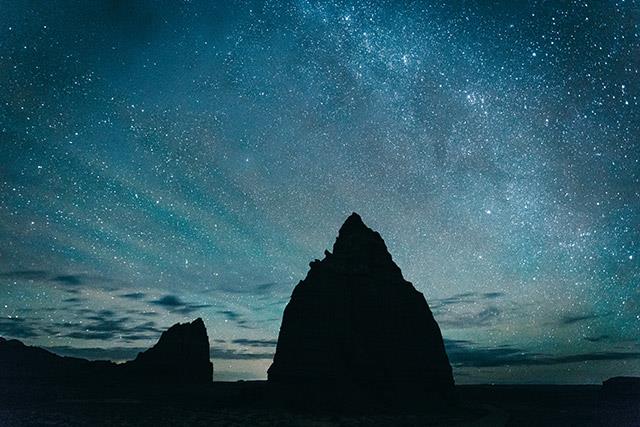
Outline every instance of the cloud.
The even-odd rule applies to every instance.
[[[118,295],[122,298],[134,300],[140,300],[146,297],[146,294],[141,292],[132,292],[134,293],[129,293]]]
[[[458,293],[444,298],[437,298],[431,299],[429,303],[432,309],[436,310],[443,307],[460,304],[474,304],[485,301],[498,299],[506,295],[504,292],[499,292],[487,292],[483,293],[473,292]]]
[[[252,347],[275,347],[277,344],[277,340],[269,340],[249,339],[234,339],[231,343],[235,344]]]
[[[589,320],[597,319],[603,317],[609,316],[611,313],[600,314],[594,313],[588,314],[565,315],[561,318],[559,323],[564,326],[570,325],[581,322]]]
[[[59,334],[65,337],[80,340],[108,340],[119,339],[130,342],[134,341],[158,339],[162,331],[155,322],[147,320],[143,321],[126,316],[120,316],[112,310],[108,310],[90,311],[82,311],[85,315],[82,322],[63,322],[53,323],[52,327],[57,328],[54,334]]]
[[[224,315],[226,321],[231,321],[235,323],[238,327],[246,329],[255,329],[255,327],[251,325],[251,323],[242,317],[241,313],[231,310],[220,310],[215,313]]]
[[[115,338],[115,334],[112,332],[100,332],[90,331],[82,332],[73,332],[65,335],[66,337],[71,338],[85,340],[105,340]]]
[[[49,273],[43,270],[15,270],[2,273],[0,273],[0,277],[5,278],[16,280],[44,280],[49,277]]]
[[[445,340],[445,345],[451,364],[455,367],[471,367],[475,368],[486,367],[527,366],[552,365],[593,361],[620,360],[631,360],[640,359],[640,352],[595,352],[566,355],[555,355],[533,352],[510,346],[500,346],[493,348],[475,346],[473,342],[464,340]]]
[[[120,339],[127,342],[142,341],[151,341],[159,339],[159,335],[143,334],[127,334],[129,335],[124,335],[120,336]]]
[[[598,336],[590,337],[586,336],[582,338],[585,340],[591,342],[600,342],[609,340],[610,336],[608,335],[600,335]]]
[[[0,278],[5,278],[13,280],[42,281],[42,282],[46,281],[66,286],[74,287],[86,284],[86,280],[89,278],[96,283],[103,283],[112,282],[109,278],[97,276],[92,276],[81,274],[74,274],[54,272],[45,270],[35,270],[16,270],[0,273]]]
[[[506,295],[504,292],[487,292],[489,293],[485,293],[481,294],[484,298],[489,299],[494,299],[499,298]]]
[[[212,359],[233,360],[269,360],[273,359],[273,352],[250,353],[231,349],[211,348]]]
[[[467,292],[465,293],[461,293],[455,294],[451,296],[443,298],[435,298],[431,300],[431,304],[432,308],[437,308],[445,306],[458,304],[462,303],[473,302],[476,300],[477,293],[473,292]]]
[[[151,303],[164,307],[176,307],[184,305],[184,303],[177,296],[173,295],[166,295],[155,301],[151,301]]]
[[[274,282],[265,282],[267,283],[251,284],[225,283],[219,284],[216,288],[211,290],[211,292],[217,292],[221,291],[226,293],[243,294],[250,294],[254,296],[271,292],[277,287],[278,283]]]
[[[40,336],[33,322],[29,321],[24,318],[18,318],[14,317],[6,318],[0,318],[0,335],[15,338],[30,338]]]
[[[58,275],[49,280],[51,280],[51,281],[66,285],[70,285],[75,286],[83,284],[84,282],[81,276],[77,275],[68,274],[66,275]]]
[[[459,329],[485,327],[492,325],[498,319],[502,312],[497,306],[487,306],[479,311],[463,313],[455,312],[446,312],[441,314],[438,318],[438,322],[441,327],[446,328]]]
[[[181,300],[178,296],[174,295],[165,295],[160,298],[156,300],[148,301],[152,304],[160,306],[168,310],[168,311],[177,312],[183,314],[189,314],[197,311],[203,308],[207,308],[212,306],[209,304],[198,304],[185,302]]]
[[[435,298],[428,302],[440,326],[445,329],[459,329],[484,328],[495,325],[500,320],[515,314],[522,310],[523,306],[512,301],[505,300],[506,293],[499,291],[494,291],[490,292],[467,292],[455,294],[444,298]]]
[[[129,317],[113,318],[113,313],[108,310],[103,310],[100,314],[86,317],[92,322],[84,324],[72,323],[59,325],[63,327],[78,327],[83,329],[66,333],[64,336],[70,338],[82,340],[107,340],[112,339],[126,332],[130,329],[124,326],[129,319]]]
[[[236,320],[240,318],[240,314],[236,312],[229,310],[222,310],[217,312],[217,313],[222,314],[229,320]]]
[[[593,353],[588,353],[555,357],[549,358],[540,364],[549,364],[570,363],[591,361],[632,360],[636,359],[640,360],[640,352],[591,352]]]
[[[268,282],[270,283],[266,283],[260,284],[255,286],[255,291],[264,292],[270,291],[271,289],[277,285],[277,283],[273,282]]]

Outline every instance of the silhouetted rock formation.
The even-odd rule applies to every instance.
[[[640,397],[640,377],[622,376],[610,378],[604,381],[602,388],[603,395],[609,395],[614,396],[619,395],[636,396]]]
[[[332,252],[325,251],[325,259],[311,262],[307,277],[296,286],[285,310],[273,363],[268,371],[268,380],[275,385],[295,385],[300,394],[300,385],[316,384],[320,387],[328,386],[340,391],[349,390],[367,399],[373,394],[375,399],[384,401],[401,399],[426,393],[445,394],[452,390],[454,382],[440,330],[423,295],[404,279],[400,269],[393,261],[381,236],[363,223],[359,215],[353,213],[342,226]]]
[[[90,361],[85,359],[60,356],[38,347],[28,346],[17,340],[0,338],[0,381],[24,381],[32,383],[47,383],[70,384],[89,383],[93,381],[103,381],[109,379],[118,365],[108,361]]]
[[[212,382],[213,366],[209,358],[209,343],[206,328],[202,319],[198,318],[191,323],[175,324],[162,334],[157,344],[145,351],[138,354],[135,360],[126,363],[125,367],[131,374],[153,382],[189,383],[191,384]]]
[[[17,340],[7,340],[0,337],[0,381],[26,381],[34,383],[52,383],[70,385],[122,383],[149,384],[204,384],[212,382],[213,366],[209,359],[209,343],[205,326],[201,318],[189,323],[174,325],[162,334],[157,344],[148,350],[138,354],[135,360],[120,364],[107,361],[90,361],[85,359],[60,356],[38,347],[28,346]]]

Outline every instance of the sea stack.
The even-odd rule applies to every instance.
[[[358,399],[396,401],[410,397],[416,399],[427,394],[431,396],[446,396],[453,388],[454,381],[440,330],[423,295],[404,279],[400,268],[394,263],[380,234],[367,227],[358,214],[352,213],[341,227],[332,252],[325,251],[324,259],[311,262],[308,274],[294,289],[284,313],[273,363],[268,371],[268,379],[271,384],[297,391],[322,390],[334,395],[348,392],[349,396],[357,395]]]
[[[158,342],[151,348],[138,354],[134,360],[126,363],[124,367],[131,377],[147,383],[205,384],[212,383],[213,367],[209,357],[209,343],[206,328],[202,319],[198,318],[190,323],[176,323],[162,334]]]

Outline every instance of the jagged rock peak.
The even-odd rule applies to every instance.
[[[333,268],[340,270],[346,269],[352,272],[384,272],[385,276],[392,275],[398,280],[403,280],[399,267],[394,263],[385,243],[379,233],[368,227],[357,213],[353,212],[345,221],[339,230],[338,236],[333,246],[333,253],[325,252],[325,258]]]
[[[342,225],[339,232],[340,234],[355,230],[366,230],[371,231],[371,229],[365,225],[360,215],[356,212],[352,212]]]
[[[198,318],[192,322],[188,323],[177,323],[173,325],[167,330],[162,333],[160,339],[156,345],[160,345],[175,338],[184,339],[191,338],[200,339],[198,340],[206,339],[208,343],[208,338],[206,328],[202,319]],[[208,344],[207,345],[207,352],[208,350]]]
[[[366,226],[358,214],[352,212],[340,229],[332,252],[325,251],[324,260],[311,262],[306,278],[297,284],[285,309],[273,363],[268,371],[268,379],[273,383],[291,387],[295,394],[304,394],[299,387],[314,384],[351,390],[356,394],[385,393],[384,400],[401,400],[424,393],[448,393],[453,387],[453,377],[440,330],[423,295],[404,279],[399,268],[394,262],[380,234]]]
[[[341,240],[345,240],[357,238],[362,239],[377,239],[382,240],[379,234],[368,227],[357,213],[353,212],[345,221],[339,230],[338,238],[336,243]]]
[[[162,334],[157,344],[145,351],[138,354],[135,360],[129,363],[133,372],[144,376],[151,375],[164,376],[166,381],[183,382],[211,382],[213,373],[213,366],[209,358],[210,348],[206,328],[202,319],[198,318],[190,323],[176,323]]]
[[[167,330],[163,332],[157,344],[145,351],[140,353],[136,359],[143,358],[148,355],[161,353],[163,354],[170,353],[174,356],[178,356],[190,358],[209,358],[209,343],[206,328],[202,319],[198,318],[190,323],[177,323],[173,325]]]

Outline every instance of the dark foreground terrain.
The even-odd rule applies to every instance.
[[[136,426],[140,425],[291,426],[446,426],[450,425],[501,426],[640,426],[640,400],[637,395],[608,395],[598,386],[457,386],[458,403],[424,405],[421,410],[392,412],[380,408],[363,411],[332,412],[319,410],[302,410],[284,406],[275,400],[265,381],[228,383],[220,382],[194,388],[165,390],[155,388],[123,391],[116,388],[97,389],[44,386],[23,386],[17,383],[0,390],[0,426],[56,425],[61,426],[89,425],[93,426],[112,425]]]

